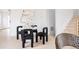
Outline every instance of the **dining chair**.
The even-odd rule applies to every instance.
[[[25,48],[26,39],[27,40],[31,40],[31,47],[33,47],[33,40],[34,42],[33,34],[33,30],[31,29],[25,29],[21,30],[21,35],[22,43],[22,47]]]
[[[39,36],[41,40],[43,37],[43,44],[45,44],[45,39],[46,37],[46,42],[48,42],[48,28],[46,27],[44,27],[42,32],[37,32],[37,41],[38,43],[38,38]]]

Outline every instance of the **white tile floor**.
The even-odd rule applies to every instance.
[[[10,35],[8,30],[0,30],[0,49],[21,49],[22,48],[22,44],[21,39],[17,40],[16,37],[17,36],[12,36],[14,37],[10,36]],[[34,49],[38,49],[36,48],[43,49],[51,49],[55,48],[55,41],[53,36],[49,36],[48,40],[50,40],[44,45],[42,44],[42,40],[38,40],[40,41],[37,43],[35,41],[34,45]],[[30,43],[30,41],[27,41],[25,47],[26,48],[24,49],[31,48]],[[33,49],[33,48],[32,47],[32,49]]]

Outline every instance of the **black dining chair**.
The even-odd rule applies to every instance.
[[[21,35],[21,30],[18,30],[24,26],[17,26],[17,41],[19,38],[20,33]]]
[[[33,47],[33,40],[34,42],[33,37],[33,30],[31,29],[24,29],[22,30],[21,31],[22,44],[22,47],[25,48],[25,44],[26,40],[31,40],[31,47]]]
[[[44,27],[42,32],[37,32],[37,41],[38,43],[38,38],[39,36],[41,40],[43,37],[43,44],[45,44],[45,36],[46,38],[46,42],[48,42],[48,28],[46,27]]]

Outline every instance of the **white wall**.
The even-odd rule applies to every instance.
[[[55,9],[50,9],[48,10],[49,22],[49,27],[50,33],[51,35],[55,35]]]
[[[11,10],[11,14],[10,19],[11,20],[10,27],[10,35],[12,36],[16,36],[16,29],[18,25],[20,26],[21,25],[20,20],[22,12],[22,10]]]
[[[43,27],[48,27],[49,29],[49,20],[48,16],[49,18],[48,14],[48,10],[44,9],[37,9],[33,10],[34,12],[33,20],[33,24],[37,24],[37,27],[38,31],[42,31]]]
[[[49,9],[51,10],[45,9],[32,9],[33,14],[32,19],[32,24],[36,24],[37,26],[38,31],[42,31],[43,27],[48,27],[49,33],[50,34],[51,33],[55,33],[53,32],[52,32],[50,28],[53,27],[55,27],[55,21],[54,23],[55,19],[55,10]],[[19,26],[22,25],[23,25],[20,21],[22,13],[22,10],[20,9],[13,9],[15,10],[11,10],[10,13],[10,21],[11,19],[10,28],[10,35],[12,36],[16,36],[16,28],[19,24]],[[7,12],[8,12],[8,11],[4,9],[5,10],[1,10],[6,12],[3,13]],[[6,24],[7,19],[6,21],[4,21]],[[5,19],[7,17],[2,18]],[[7,13],[6,15],[8,15]]]
[[[37,29],[38,27],[38,31],[42,31],[43,27],[48,27],[48,33],[52,35],[55,35],[55,10],[53,9],[35,9],[34,12],[33,20],[33,24],[37,24],[38,25]],[[53,27],[53,30],[51,30],[51,27]]]
[[[54,28],[56,22],[56,29],[55,27],[56,31],[56,35],[62,32],[63,32],[64,29],[67,24],[72,17],[73,15],[73,10],[69,9],[65,10],[67,9],[59,9],[55,10],[49,9],[51,10],[43,9],[33,9],[32,12],[33,10],[32,24],[37,24],[38,25],[38,29],[37,27],[38,31],[42,31],[43,26],[44,27],[48,27],[49,31],[49,33],[53,33],[52,32],[50,28],[52,25]],[[11,15],[10,20],[11,18],[11,25],[10,23],[11,28],[11,32],[9,33],[13,36],[16,35],[16,27],[19,25],[23,25],[20,23],[20,19],[22,12],[22,10],[11,10]],[[56,13],[56,14],[55,15],[55,13]],[[56,21],[55,22],[55,20],[56,20]]]
[[[49,18],[48,14],[48,10],[46,9],[35,9],[31,10],[33,11],[32,24],[37,24],[37,27],[38,31],[42,31],[43,27],[48,27],[49,29],[49,20],[48,16]],[[12,10],[11,13],[11,35],[14,36],[16,35],[16,29],[17,25],[23,25],[20,23],[20,19],[22,12],[22,10]]]
[[[79,9],[73,9],[73,12],[74,16],[79,16]]]
[[[65,28],[65,25],[66,27],[69,21],[70,21],[73,15],[73,10],[69,9],[57,9],[56,12],[55,16],[56,18],[56,35],[63,32]]]

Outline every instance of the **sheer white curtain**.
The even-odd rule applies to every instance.
[[[0,26],[1,30],[3,28],[9,28],[10,24],[9,25],[10,21],[10,17],[9,12],[8,10],[0,10]]]

